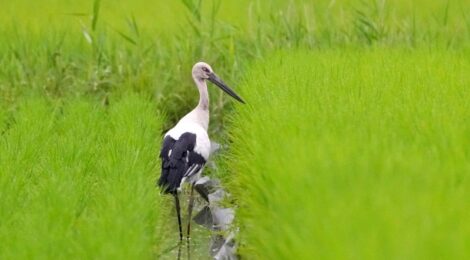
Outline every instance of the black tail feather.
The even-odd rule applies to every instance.
[[[159,187],[161,188],[164,193],[176,194],[177,190],[180,186],[183,177],[187,167],[184,160],[174,160],[166,167],[162,167],[162,173],[158,182]]]
[[[194,151],[196,143],[196,134],[187,132],[181,135],[177,140],[168,135],[165,137],[162,148],[160,153],[160,157],[162,161],[162,170],[160,178],[158,181],[158,185],[162,190],[163,193],[167,193],[176,194],[179,187],[180,187],[182,179],[187,175],[186,177],[198,172],[202,168],[205,163],[205,159],[201,155]],[[188,172],[188,168],[193,169]]]

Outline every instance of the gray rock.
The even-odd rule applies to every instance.
[[[219,188],[220,184],[218,180],[213,180],[206,176],[205,176],[201,178],[195,183],[195,190],[200,194],[202,198],[208,202],[209,202],[209,194],[214,192]]]
[[[231,225],[234,219],[235,213],[235,211],[231,208],[211,208],[213,224],[213,229],[216,230],[227,230]]]
[[[212,236],[211,241],[211,245],[210,250],[211,256],[215,257],[215,255],[217,255],[220,250],[225,243],[225,239],[223,235],[219,234],[216,234]]]
[[[211,211],[209,207],[208,206],[204,206],[202,210],[195,216],[194,215],[193,219],[197,224],[202,226],[208,229],[212,230],[214,225],[213,223],[213,219]]]
[[[234,260],[238,259],[237,255],[236,254],[236,244],[234,238],[234,234],[233,232],[229,234],[229,235],[225,240],[223,244],[220,248],[220,249],[214,257],[214,259],[219,260]]]
[[[214,206],[216,206],[218,202],[222,201],[225,197],[226,196],[226,192],[221,188],[220,188],[209,194],[208,193],[208,197],[209,205]]]

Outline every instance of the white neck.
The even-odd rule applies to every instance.
[[[206,81],[204,79],[200,79],[195,77],[194,80],[198,88],[200,96],[199,102],[197,107],[195,108],[205,110],[209,111],[209,98]]]
[[[209,123],[209,97],[207,87],[205,80],[194,77],[194,80],[198,88],[200,96],[199,102],[197,106],[193,110],[180,120],[180,122],[187,122],[189,121],[197,124],[204,128],[207,131]]]

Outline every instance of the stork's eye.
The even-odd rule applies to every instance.
[[[206,67],[202,67],[202,69],[203,71],[208,73],[209,71],[210,70]]]

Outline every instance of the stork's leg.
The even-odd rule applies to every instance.
[[[178,249],[177,260],[180,260],[181,258],[181,254],[182,242],[181,240],[178,246]]]
[[[188,208],[188,218],[187,233],[187,237],[189,240],[190,236],[191,222],[193,206],[194,206],[194,195],[193,197],[194,191],[194,183],[191,184],[191,189],[189,201]]]
[[[180,206],[178,194],[176,194],[178,193],[174,194],[175,199],[175,203],[177,215],[179,228],[179,233],[180,241],[181,241],[183,237],[182,230],[181,217],[180,210]]]
[[[191,242],[189,239],[187,242],[187,259],[190,260],[191,260]]]

